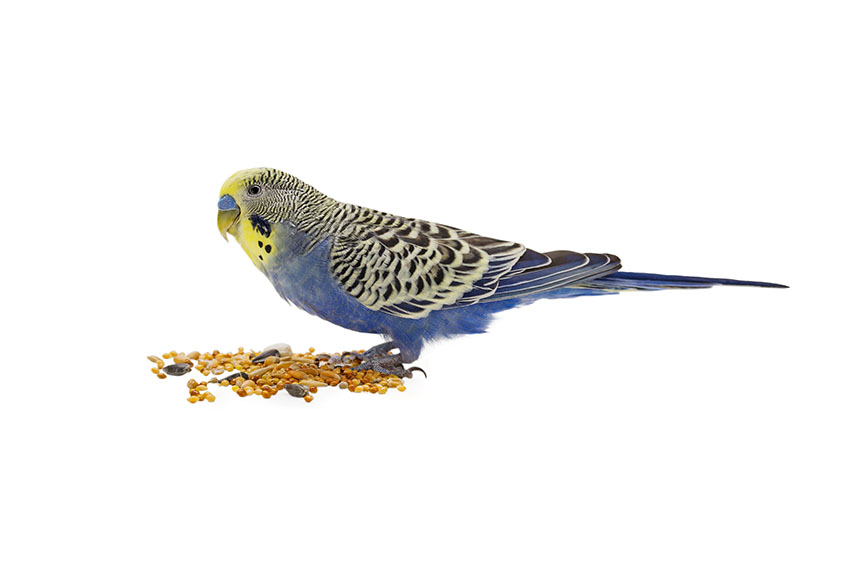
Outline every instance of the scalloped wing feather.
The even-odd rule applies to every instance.
[[[500,280],[524,255],[526,248],[518,243],[487,238],[452,227],[420,220],[404,218],[373,212],[369,226],[356,226],[344,236],[337,238],[331,251],[330,269],[342,288],[368,308],[407,318],[419,318],[446,306],[471,304],[494,293]]]

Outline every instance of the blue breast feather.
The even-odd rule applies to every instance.
[[[307,252],[306,247],[309,238],[286,224],[275,224],[273,237],[279,253],[267,267],[265,273],[280,295],[303,310],[342,327],[356,331],[379,334],[394,341],[401,351],[404,362],[411,363],[417,358],[425,342],[459,335],[485,332],[494,314],[542,298],[560,298],[611,293],[605,291],[567,288],[533,295],[434,311],[425,317],[417,319],[404,318],[369,309],[343,290],[332,276],[329,269],[329,254],[333,239],[328,237]]]

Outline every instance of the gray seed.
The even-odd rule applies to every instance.
[[[286,383],[284,389],[292,396],[298,398],[302,398],[309,394],[309,391],[307,387],[299,384]]]
[[[277,349],[279,353],[279,357],[284,358],[289,358],[292,354],[292,350],[290,344],[280,343],[276,343],[278,344],[273,344],[263,349],[263,352],[273,349]]]
[[[230,382],[239,377],[246,379],[246,380],[249,379],[248,375],[243,372],[240,371],[221,379],[221,382],[226,381]]]
[[[180,376],[186,374],[192,370],[192,366],[187,363],[179,363],[165,366],[163,370],[167,375],[176,376]]]
[[[280,352],[277,348],[272,348],[262,352],[252,359],[252,363],[262,363],[267,358],[271,356],[280,357]]]

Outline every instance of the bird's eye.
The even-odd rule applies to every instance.
[[[247,191],[249,196],[256,196],[260,194],[261,190],[261,188],[257,185],[251,185],[253,186],[249,187]]]

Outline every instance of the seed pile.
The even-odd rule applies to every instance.
[[[289,345],[277,343],[260,352],[248,351],[241,347],[234,353],[222,353],[217,350],[202,353],[197,351],[186,353],[173,351],[147,357],[154,365],[150,370],[160,379],[188,374],[194,369],[202,376],[212,376],[204,381],[188,380],[187,385],[189,391],[188,402],[193,403],[205,401],[214,402],[216,398],[208,388],[214,384],[230,388],[240,397],[259,396],[267,400],[279,393],[311,402],[320,388],[334,387],[354,393],[385,394],[391,388],[402,392],[407,390],[401,378],[368,370],[354,370],[362,361],[351,353],[315,354],[315,348],[310,348],[307,353],[293,353]],[[165,361],[170,359],[174,363],[166,365]]]

